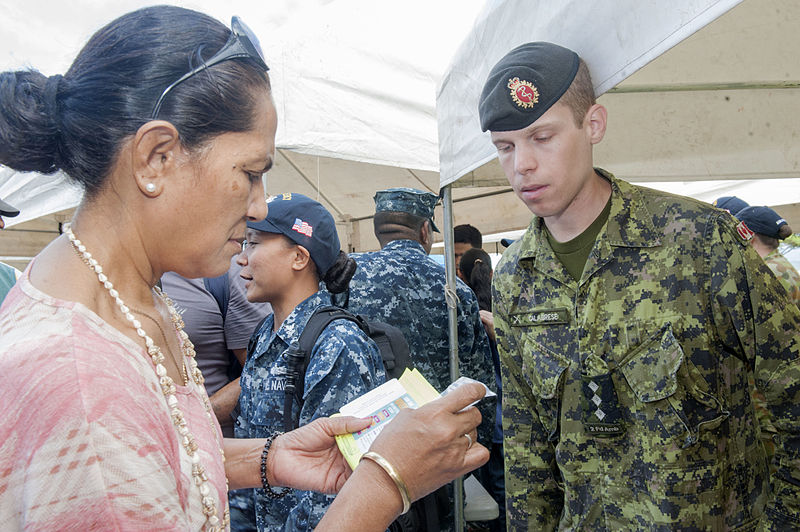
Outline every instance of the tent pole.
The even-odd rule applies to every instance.
[[[450,372],[451,382],[459,378],[460,374],[458,356],[457,301],[456,280],[454,250],[454,225],[453,206],[451,185],[447,185],[442,190],[442,199],[444,218],[443,230],[445,271],[446,279],[445,293],[448,307],[448,315],[450,358]],[[464,504],[463,489],[463,477],[459,477],[454,482],[454,519],[456,532],[463,532],[465,524],[463,517]]]

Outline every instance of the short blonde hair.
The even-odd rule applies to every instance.
[[[579,61],[579,66],[574,79],[566,91],[558,101],[567,106],[572,112],[577,126],[581,127],[587,112],[596,102],[596,98],[590,73],[587,65],[582,58]]]

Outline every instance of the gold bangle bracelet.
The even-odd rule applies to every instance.
[[[384,470],[394,482],[401,496],[403,504],[403,508],[401,515],[406,513],[409,511],[411,503],[406,486],[393,466],[387,460],[377,453],[373,451],[369,451],[362,455],[361,459],[366,458],[374,462]]]

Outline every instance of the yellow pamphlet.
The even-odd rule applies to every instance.
[[[371,444],[383,429],[399,412],[403,408],[416,408],[439,397],[439,393],[432,386],[416,369],[406,369],[399,379],[393,379],[385,383],[346,405],[340,409],[340,414],[345,415],[366,418],[372,418],[372,424],[366,429],[355,433],[336,436],[338,447],[353,470],[357,466],[362,455],[369,450]]]

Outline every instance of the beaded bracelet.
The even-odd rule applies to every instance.
[[[384,470],[394,482],[401,496],[403,504],[403,508],[401,516],[409,511],[411,503],[406,486],[394,467],[384,457],[373,451],[368,451],[361,457],[361,461],[365,458],[374,462]]]
[[[280,499],[292,491],[291,488],[281,488],[279,492],[273,491],[273,487],[269,483],[267,477],[267,458],[269,450],[274,439],[282,434],[282,432],[277,432],[266,439],[263,450],[261,454],[260,470],[261,476],[262,486],[268,498],[273,499]]]

